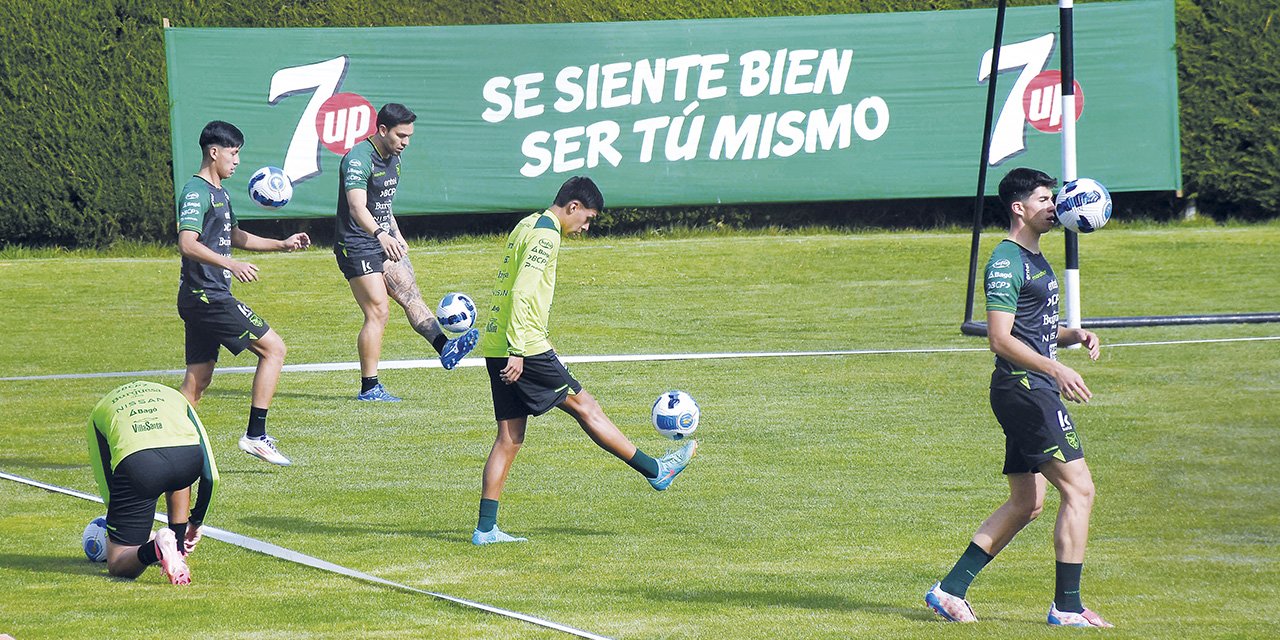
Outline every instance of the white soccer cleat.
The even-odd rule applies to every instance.
[[[521,542],[529,540],[524,537],[514,537],[502,531],[495,525],[489,532],[482,532],[477,529],[473,532],[472,541],[473,545],[482,545],[500,543]]]
[[[157,546],[164,575],[175,585],[189,585],[191,581],[191,575],[190,570],[177,547],[175,534],[169,528],[164,528],[156,532],[154,539]]]
[[[925,603],[937,614],[948,621],[965,623],[977,621],[969,602],[965,599],[953,595],[942,590],[939,582],[925,595]]]
[[[275,447],[276,440],[268,436],[261,438],[251,438],[246,435],[240,438],[238,445],[241,450],[269,463],[281,466],[291,466],[290,460],[278,452]]]

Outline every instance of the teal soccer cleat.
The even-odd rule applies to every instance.
[[[660,491],[666,490],[676,476],[687,467],[696,453],[698,445],[697,441],[691,440],[674,452],[668,454],[657,460],[659,467],[657,476],[648,480],[654,489]]]

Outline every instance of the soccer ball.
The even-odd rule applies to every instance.
[[[442,330],[452,333],[464,333],[474,326],[476,319],[476,306],[470,297],[463,293],[454,292],[444,296],[435,311],[437,321]]]
[[[258,170],[250,177],[248,185],[248,193],[252,200],[260,207],[267,210],[276,210],[286,205],[291,199],[293,192],[291,181],[281,168],[271,166],[267,166]]]
[[[85,554],[89,560],[96,562],[104,562],[107,558],[107,533],[105,516],[101,516],[94,519],[84,528],[82,539],[82,546]]]
[[[1065,184],[1055,198],[1057,218],[1064,227],[1078,233],[1090,233],[1104,226],[1111,216],[1112,210],[1112,200],[1106,188],[1097,181],[1087,178],[1081,178]]]
[[[653,425],[658,432],[665,437],[674,440],[680,440],[691,434],[697,429],[700,413],[698,405],[688,393],[678,390],[671,390],[660,395],[654,403],[651,414]]]

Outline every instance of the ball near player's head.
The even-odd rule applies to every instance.
[[[588,176],[575,176],[570,178],[562,185],[553,202],[553,209],[561,219],[564,234],[575,233],[587,230],[590,222],[604,207],[603,197],[598,187]]]
[[[387,148],[394,154],[399,155],[408,145],[414,130],[413,124],[417,118],[416,114],[404,105],[397,103],[387,103],[379,111],[377,117],[377,135],[382,138]]]
[[[236,126],[224,121],[215,120],[208,123],[201,132],[199,142],[202,152],[202,164],[212,165],[220,179],[230,178],[239,162],[239,152],[244,143],[244,135]]]

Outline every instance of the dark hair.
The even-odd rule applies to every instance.
[[[376,125],[380,127],[384,126],[390,129],[400,124],[413,123],[417,117],[415,113],[402,104],[396,103],[386,103],[379,111],[377,117]]]
[[[575,176],[568,179],[561,187],[554,201],[553,205],[563,207],[576,200],[580,202],[585,208],[599,212],[603,210],[604,204],[603,197],[597,186],[588,176]]]
[[[998,188],[998,193],[1006,214],[1012,215],[1012,204],[1026,199],[1039,187],[1044,186],[1052,191],[1057,185],[1056,179],[1041,171],[1028,168],[1014,168],[1001,181]]]
[[[242,132],[235,126],[227,122],[214,120],[208,123],[202,131],[198,143],[203,151],[212,145],[229,148],[243,146],[244,140]]]

